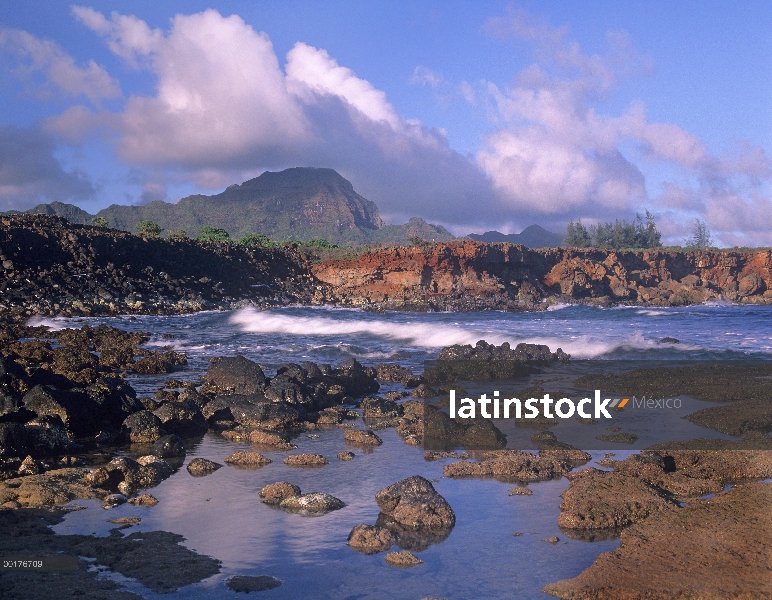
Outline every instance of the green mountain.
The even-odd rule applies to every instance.
[[[482,234],[471,234],[467,236],[470,239],[486,242],[506,242],[523,245],[530,248],[556,247],[564,245],[564,235],[551,232],[537,225],[531,225],[518,234],[504,234],[497,231],[489,231]]]
[[[134,232],[136,224],[144,220],[154,221],[167,232],[183,230],[193,238],[203,226],[222,228],[234,239],[252,233],[263,234],[276,241],[322,238],[336,244],[409,243],[416,238],[432,241],[448,241],[456,238],[443,227],[414,218],[404,225],[385,225],[380,216],[376,204],[355,192],[351,183],[332,169],[316,168],[293,168],[278,172],[265,172],[258,177],[238,185],[231,185],[221,193],[213,196],[195,195],[184,198],[176,203],[157,201],[142,205],[112,205],[100,211],[96,216],[106,218],[110,227]],[[61,216],[74,223],[88,223],[95,217],[73,205],[55,202],[39,205],[25,212]]]
[[[95,216],[74,205],[56,201],[49,204],[40,204],[24,212],[27,214],[41,214],[62,217],[75,224],[88,224]],[[19,213],[22,211],[8,211],[8,213]]]

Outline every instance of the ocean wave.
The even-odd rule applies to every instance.
[[[68,321],[69,319],[65,317],[44,317],[36,315],[30,318],[26,323],[28,326],[35,327],[43,326],[48,327],[50,331],[58,331],[70,327]]]
[[[350,320],[337,319],[324,316],[294,316],[268,311],[260,311],[250,308],[245,308],[232,315],[230,322],[238,326],[244,332],[267,334],[284,334],[306,336],[370,335],[423,347],[442,347],[457,344],[474,344],[481,339],[498,345],[512,338],[444,324],[395,322],[387,320],[354,319]]]
[[[672,313],[665,310],[659,309],[641,309],[637,311],[637,314],[645,316],[664,316]]]

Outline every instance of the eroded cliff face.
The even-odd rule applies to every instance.
[[[323,261],[314,266],[313,271],[318,280],[329,285],[328,289],[320,289],[315,302],[329,301],[358,306],[400,309],[470,310],[487,308],[518,309],[536,309],[544,298],[587,302],[594,304],[628,303],[661,306],[678,306],[718,299],[761,304],[772,303],[772,251],[762,250],[752,252],[712,251],[674,252],[657,250],[638,252],[562,248],[534,250],[518,245],[461,241],[421,247],[404,247],[373,250],[354,258]]]

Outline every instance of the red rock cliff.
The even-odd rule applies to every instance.
[[[333,301],[360,306],[372,305],[384,308],[431,308],[435,309],[528,308],[548,297],[602,304],[618,302],[667,306],[677,306],[717,299],[763,304],[772,303],[772,251],[763,250],[748,252],[720,251],[649,251],[637,252],[563,248],[534,250],[518,245],[461,241],[436,244],[425,247],[401,247],[371,250],[355,258],[322,261],[313,267],[314,276],[331,287],[319,292],[316,301]]]

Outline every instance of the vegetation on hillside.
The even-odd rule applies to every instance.
[[[645,214],[645,220],[638,213],[632,222],[617,220],[613,223],[605,222],[587,228],[579,221],[575,222],[570,221],[567,230],[566,245],[572,247],[591,247],[609,249],[645,249],[662,247],[661,240],[661,234],[657,228],[651,213],[647,210]]]

